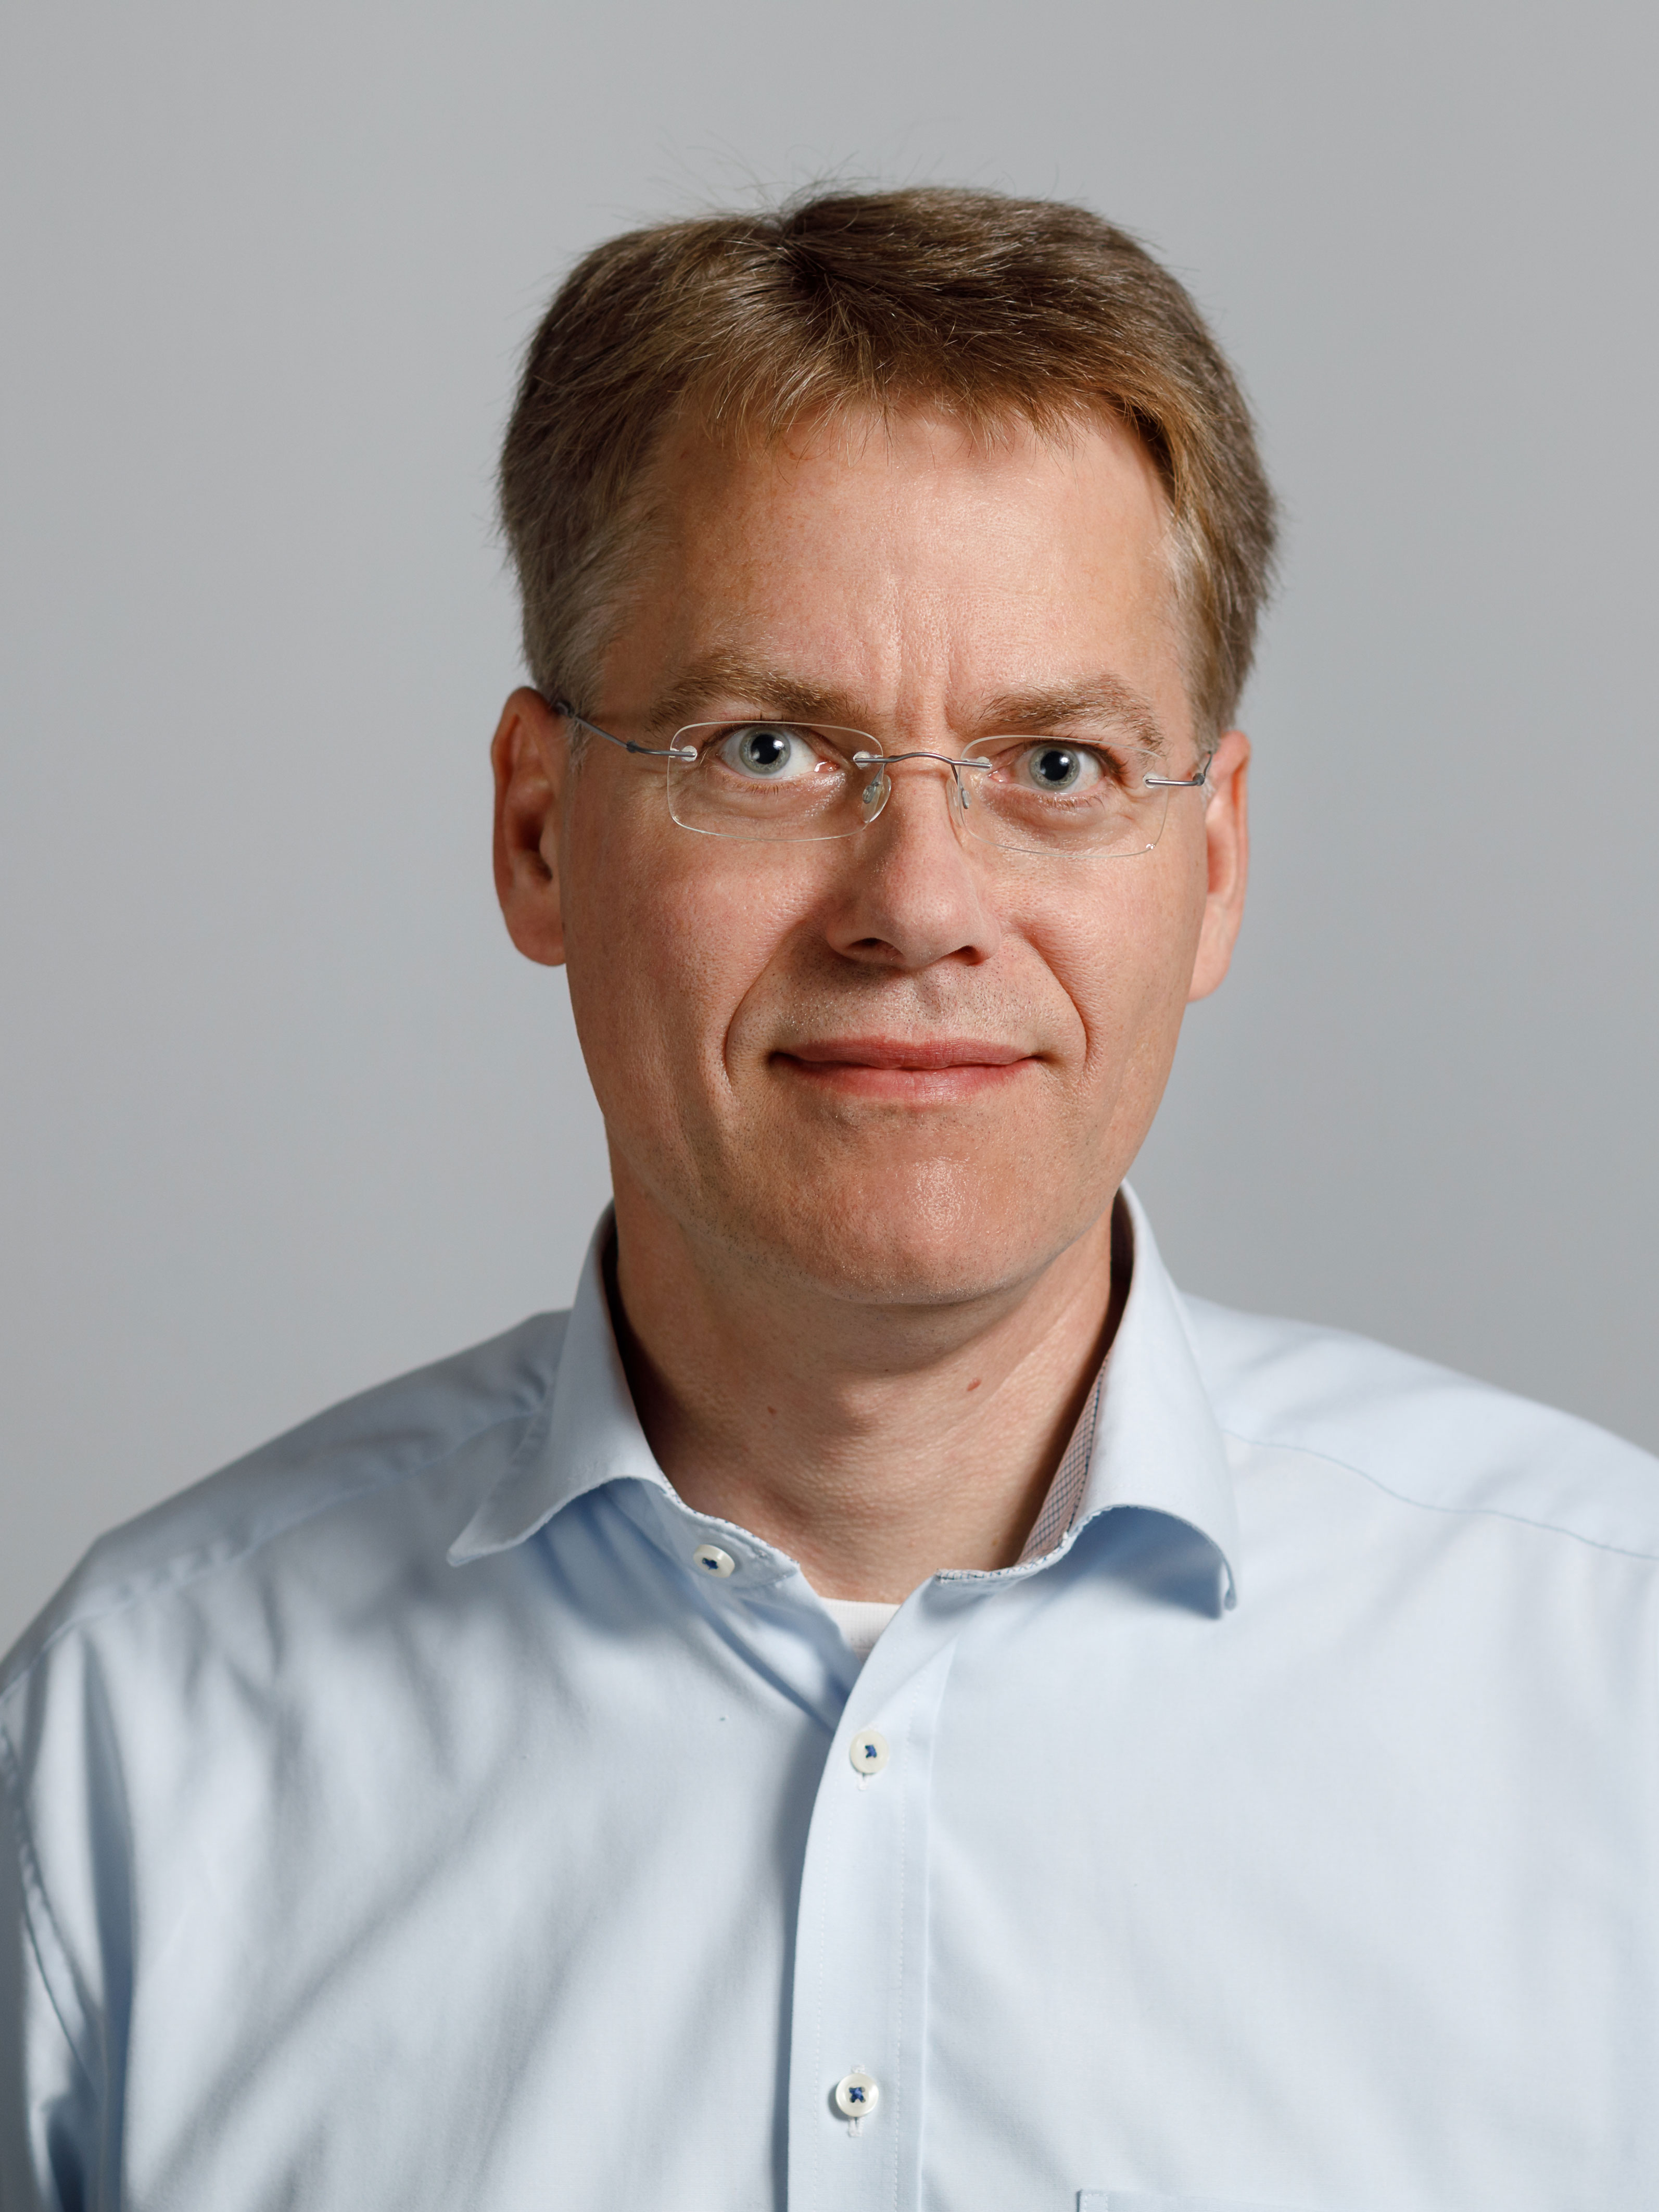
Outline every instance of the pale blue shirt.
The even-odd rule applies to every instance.
[[[1142,2212],[1259,2206],[1338,2212],[1651,2212],[1659,2180],[1659,1467],[1588,1426],[1353,1338],[1182,1300],[1137,1214],[1133,1281],[1115,1346],[1024,1559],[1006,1571],[939,1573],[913,1594],[861,1665],[793,1562],[743,1528],[690,1511],[656,1467],[633,1409],[592,1257],[573,1308],[338,1407],[103,1541],[0,1674],[0,2204],[160,2212]]]

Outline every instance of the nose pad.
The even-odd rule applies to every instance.
[[[953,769],[951,788],[947,795],[947,811],[959,842],[972,837],[977,844],[985,836],[983,815],[976,820],[971,817],[973,775],[959,769]]]
[[[930,764],[937,762],[949,772],[945,794],[948,817],[959,832],[965,826],[961,820],[969,811],[969,779],[955,762],[940,755],[920,754],[899,757]],[[859,793],[864,826],[868,827],[880,816],[892,793],[893,782],[884,767],[876,767]]]

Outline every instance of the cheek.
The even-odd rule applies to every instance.
[[[716,841],[699,839],[635,802],[608,809],[573,808],[572,831],[563,859],[568,966],[573,1010],[594,1088],[608,1121],[662,1121],[665,1102],[672,1101],[672,1122],[699,1121],[702,1099],[726,1087],[725,1042],[735,1014],[795,922],[799,888],[768,854],[744,854],[736,865]]]
[[[1076,1010],[1085,1036],[1084,1079],[1090,1087],[1121,1087],[1132,1064],[1140,1060],[1168,1061],[1185,1007],[1204,908],[1203,860],[1179,848],[1165,853],[1162,846],[1145,859],[1100,863],[1125,873],[1067,902],[1035,936],[1037,949]]]

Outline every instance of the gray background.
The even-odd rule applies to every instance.
[[[811,175],[966,180],[1082,197],[1149,237],[1189,280],[1244,368],[1291,519],[1285,576],[1247,716],[1259,747],[1255,908],[1232,982],[1193,1018],[1164,1115],[1136,1175],[1181,1279],[1223,1299],[1347,1324],[1553,1401],[1657,1446],[1655,929],[1650,657],[1655,578],[1654,11],[1632,6],[939,4],[436,5],[427,0],[13,9],[3,58],[3,1435],[0,1438],[0,1644],[98,1531],[334,1397],[566,1299],[605,1177],[562,984],[511,954],[487,872],[486,740],[518,667],[512,601],[490,533],[489,476],[520,345],[570,255],[626,222]]]

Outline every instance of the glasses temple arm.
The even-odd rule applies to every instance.
[[[569,702],[562,699],[555,699],[550,703],[555,713],[581,728],[632,754],[648,757],[684,761],[694,760],[697,757],[696,748],[687,747],[651,748],[618,737],[580,715]]]

